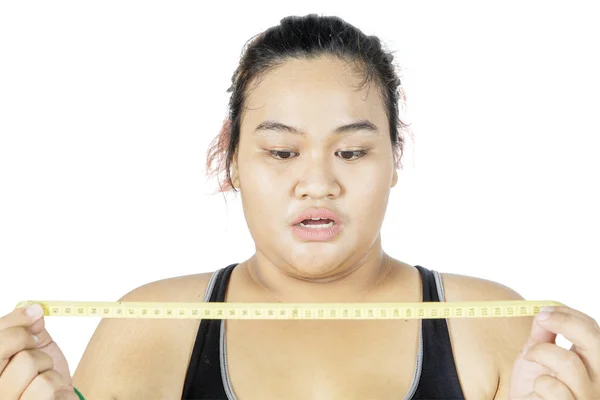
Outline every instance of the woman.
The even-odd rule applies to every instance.
[[[279,302],[389,302],[523,300],[519,294],[500,284],[468,276],[443,274],[391,258],[382,250],[380,232],[391,188],[397,183],[406,127],[399,118],[398,103],[404,100],[391,55],[382,49],[378,38],[365,34],[337,17],[288,17],[250,42],[233,77],[229,116],[208,155],[208,169],[225,175],[221,190],[239,190],[247,223],[257,249],[253,257],[210,274],[183,276],[150,283],[128,293],[119,301],[176,301]],[[38,399],[61,388],[61,396],[74,399],[73,385],[89,399],[464,399],[596,399],[600,397],[600,327],[591,317],[567,307],[559,307],[544,320],[538,318],[423,320],[303,320],[299,321],[104,319],[97,328],[72,379],[64,357],[45,329],[43,318],[28,317],[21,308],[4,317],[0,324],[1,346],[0,391],[9,398]],[[558,332],[575,344],[570,351],[560,348],[554,342]],[[40,338],[36,346],[32,334]]]

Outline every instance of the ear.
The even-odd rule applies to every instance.
[[[398,173],[396,168],[394,168],[393,171],[393,175],[392,179],[391,188],[395,187],[398,181]]]

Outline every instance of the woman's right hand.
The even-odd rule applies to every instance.
[[[0,399],[5,400],[79,400],[73,389],[71,376],[66,359],[58,346],[46,331],[42,307],[36,304],[33,308],[38,308],[40,312],[37,316],[28,315],[26,310],[32,308],[16,308],[10,313],[0,318]]]

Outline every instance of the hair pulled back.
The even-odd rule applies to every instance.
[[[239,65],[233,74],[231,87],[226,91],[231,93],[228,114],[220,132],[212,142],[208,149],[206,167],[208,176],[218,175],[220,192],[235,190],[231,177],[231,164],[239,143],[241,122],[246,99],[250,92],[270,70],[292,59],[304,59],[308,60],[323,56],[332,56],[353,64],[355,71],[363,75],[364,79],[357,89],[375,81],[385,105],[389,126],[391,144],[393,148],[396,168],[401,167],[404,141],[402,132],[409,127],[399,117],[398,105],[400,100],[405,107],[405,98],[400,79],[393,61],[393,54],[384,49],[378,37],[365,35],[362,31],[338,17],[311,14],[304,16],[289,16],[281,20],[279,25],[274,26],[250,39],[246,44],[241,56]]]

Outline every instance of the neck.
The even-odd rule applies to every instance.
[[[383,252],[379,238],[371,249],[359,260],[338,265],[333,270],[338,272],[328,278],[318,279],[308,279],[293,275],[268,259],[264,254],[258,251],[248,260],[244,263],[246,272],[251,284],[267,294],[271,301],[286,302],[358,302],[370,293],[374,292],[382,281],[390,274],[393,264],[393,259]]]

